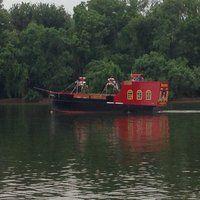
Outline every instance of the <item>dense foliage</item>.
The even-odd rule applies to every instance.
[[[71,17],[63,7],[56,7],[55,5],[43,4],[35,4],[23,3],[15,5],[8,11],[3,8],[2,0],[0,0],[0,98],[11,97],[31,97],[35,95],[32,90],[34,86],[53,89],[65,88],[68,84],[81,75],[86,75],[92,90],[96,91],[101,89],[108,76],[116,76],[118,80],[128,77],[132,70],[143,73],[147,79],[160,80],[169,80],[171,91],[171,97],[180,97],[185,96],[192,97],[200,95],[200,0],[165,0],[161,1],[135,0],[91,0],[86,3],[82,3],[74,8],[74,13]]]

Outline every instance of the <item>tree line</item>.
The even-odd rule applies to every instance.
[[[8,10],[4,9],[2,0],[0,0],[0,98],[13,98],[18,97],[22,98],[27,96],[36,95],[33,91],[33,86],[52,89],[63,89],[75,79],[79,76],[86,75],[91,91],[95,92],[100,90],[108,77],[112,75],[120,81],[129,77],[131,72],[142,72],[147,80],[156,80],[169,81],[170,85],[172,98],[183,97],[196,97],[200,95],[200,0],[165,0],[161,1],[143,0],[91,0],[86,3],[83,2],[74,8],[74,14],[71,15],[66,12],[63,6],[59,7],[49,4],[37,4],[23,3],[14,5]]]

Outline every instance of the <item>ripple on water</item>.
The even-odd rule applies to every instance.
[[[91,116],[49,115],[48,108],[40,109],[31,106],[28,108],[17,108],[1,109],[0,116],[0,199],[6,200],[25,199],[53,199],[57,200],[68,199],[164,199],[200,199],[199,193],[200,189],[199,183],[200,179],[200,162],[199,145],[200,141],[199,132],[200,127],[199,123],[200,119],[197,115],[195,116],[160,115],[152,116]]]

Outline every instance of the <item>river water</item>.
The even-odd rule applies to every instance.
[[[48,106],[40,105],[5,105],[0,107],[0,199],[10,200],[21,199],[113,199],[200,199],[200,114],[168,114],[146,115],[112,115],[92,114],[88,115],[84,114],[66,114],[56,113],[50,114]]]

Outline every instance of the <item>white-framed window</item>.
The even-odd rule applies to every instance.
[[[127,93],[127,100],[133,100],[133,90],[128,90]]]
[[[137,100],[142,100],[142,90],[138,90],[137,93]]]
[[[151,90],[147,90],[146,93],[146,100],[151,100],[152,98],[152,91]]]

